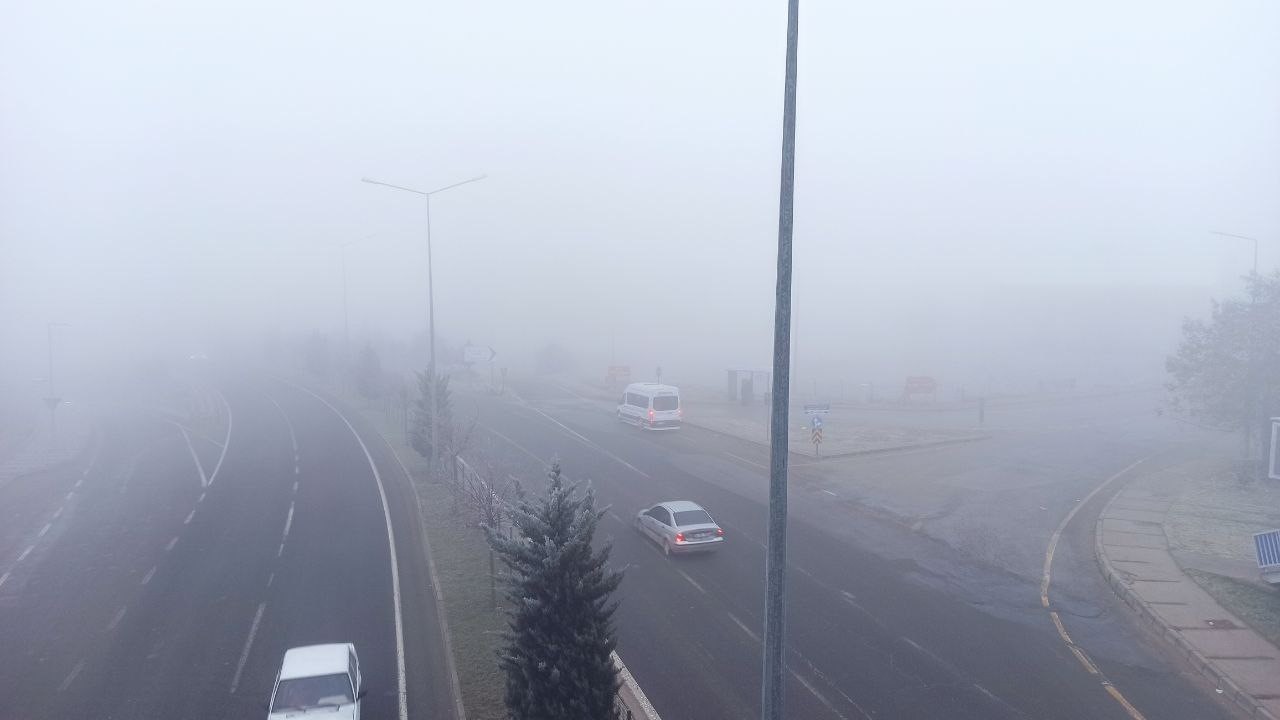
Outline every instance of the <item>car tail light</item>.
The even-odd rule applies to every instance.
[[[723,537],[724,535],[724,530],[720,528],[717,528],[715,532],[716,536]]]
[[[651,408],[648,412],[648,417],[652,420],[655,416],[655,411]]]
[[[685,537],[683,532],[676,532],[675,538],[677,542],[685,542]]]

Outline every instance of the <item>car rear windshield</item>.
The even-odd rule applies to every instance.
[[[353,702],[351,681],[346,673],[329,675],[280,680],[271,712],[279,712],[291,709],[301,710],[326,705],[345,705]]]
[[[706,511],[702,510],[675,511],[674,516],[676,526],[680,527],[693,525],[708,524],[714,523],[712,519]]]
[[[664,411],[670,411],[678,409],[679,403],[678,396],[655,396],[652,401],[653,410]]]

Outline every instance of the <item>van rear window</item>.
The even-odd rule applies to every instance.
[[[677,396],[655,396],[652,402],[654,410],[661,411],[670,411],[678,409],[679,404],[679,400]]]

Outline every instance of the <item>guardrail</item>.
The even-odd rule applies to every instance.
[[[611,657],[622,681],[615,703],[622,720],[661,720],[659,716],[617,653],[613,652]]]

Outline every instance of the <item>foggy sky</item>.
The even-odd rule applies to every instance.
[[[47,321],[67,322],[59,341],[78,357],[128,355],[143,346],[191,351],[222,336],[258,337],[268,328],[341,337],[340,244],[374,236],[347,251],[352,337],[405,337],[426,327],[425,208],[421,198],[358,182],[363,175],[427,190],[486,172],[489,178],[432,199],[437,315],[441,337],[492,345],[514,364],[549,340],[572,347],[592,374],[609,362],[611,334],[619,361],[703,382],[724,366],[767,366],[771,344],[785,14],[784,2],[105,3],[52,1],[7,3],[0,11],[0,366],[8,376],[40,374]],[[993,375],[1155,378],[1182,316],[1207,310],[1209,297],[1231,293],[1252,260],[1250,244],[1209,234],[1218,230],[1260,237],[1263,269],[1279,260],[1280,126],[1280,9],[1267,2],[865,3],[814,0],[801,7],[795,273],[797,375],[828,381],[930,373],[972,383]]]

